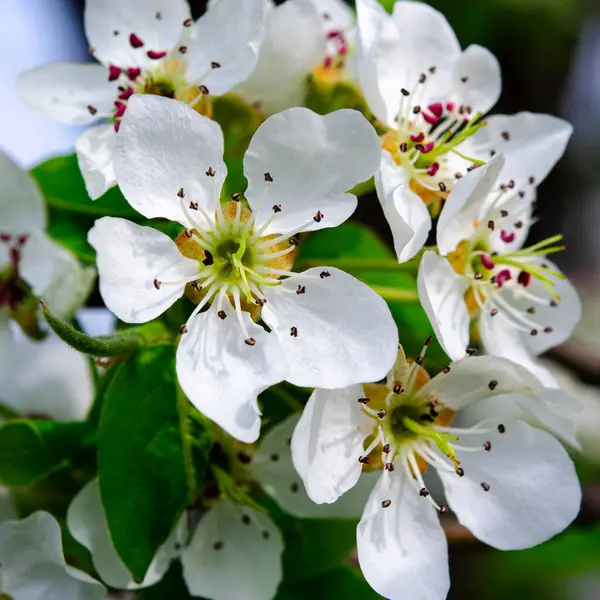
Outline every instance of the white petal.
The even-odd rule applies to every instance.
[[[253,457],[250,467],[252,475],[263,488],[279,505],[283,510],[299,518],[354,519],[359,518],[375,481],[372,476],[378,477],[379,473],[363,474],[357,484],[334,504],[316,504],[307,494],[301,479],[295,469],[292,460],[293,447],[292,436],[300,415],[294,414],[281,423],[272,428],[261,440],[259,447]]]
[[[36,512],[27,518],[19,521],[7,521],[0,528],[0,561],[2,565],[2,591],[16,600],[89,600],[99,600],[107,597],[107,593],[101,584],[82,572],[66,565],[63,553],[60,528],[55,518],[45,512]]]
[[[503,394],[516,393],[537,397],[543,393],[543,386],[527,369],[509,360],[493,356],[481,356],[479,357],[466,357],[451,364],[451,370],[447,373],[440,373],[419,390],[417,395],[426,398],[431,395],[436,396],[443,405],[453,410],[458,411],[482,399]]]
[[[248,79],[233,90],[251,103],[258,102],[268,115],[295,105],[288,102],[295,97],[299,98],[298,105],[302,102],[305,89],[307,76],[325,55],[326,51],[325,37],[321,29],[321,18],[311,0],[289,0],[283,4],[268,10],[265,23],[265,35],[259,51],[258,63]]]
[[[367,582],[380,594],[391,600],[444,600],[449,590],[448,555],[446,538],[433,506],[418,493],[407,480],[406,475],[398,470],[392,474],[385,472],[372,492],[357,531],[357,543],[359,564]],[[391,499],[391,505],[383,509],[382,502]]]
[[[518,188],[528,186],[529,178],[533,176],[536,186],[545,178],[563,154],[573,130],[572,126],[566,121],[550,115],[523,112],[512,116],[502,115],[493,115],[486,119],[487,126],[482,128],[460,148],[468,156],[488,161],[491,150],[504,153],[506,160],[505,167],[500,174],[504,183],[513,178]]]
[[[197,262],[184,257],[180,253],[175,243],[165,234],[149,227],[143,227],[124,219],[108,217],[103,217],[95,222],[94,226],[88,234],[88,240],[97,253],[100,292],[107,307],[120,319],[129,323],[142,323],[153,319],[161,314],[168,308],[183,294],[185,283],[174,285],[161,284],[158,290],[154,284],[155,279],[161,282],[176,281],[192,276],[199,271]]]
[[[266,0],[222,0],[207,11],[194,25],[188,55],[188,66],[187,75],[189,80],[206,85],[211,94],[224,94],[237,84],[243,81],[251,74],[257,63],[259,50],[264,32],[264,24],[267,4]],[[220,67],[212,70],[211,65],[213,61],[219,63]]]
[[[457,453],[464,473],[463,477],[443,471],[438,471],[444,485],[448,501],[460,522],[482,541],[501,550],[517,550],[540,544],[565,529],[578,514],[581,500],[581,491],[573,463],[564,449],[554,437],[521,421],[503,421],[505,433],[497,432],[498,420],[489,420],[479,426],[492,428],[492,433],[469,435],[469,443],[475,445],[491,441],[491,451]],[[483,490],[482,482],[489,484],[489,491]]]
[[[276,337],[253,322],[248,313],[241,313],[245,331],[241,327],[233,307],[227,302],[224,308],[225,318],[218,317],[217,303],[213,302],[210,309],[197,315],[188,322],[188,332],[182,336],[177,352],[177,373],[180,384],[190,401],[205,415],[237,439],[250,444],[257,440],[260,430],[260,415],[256,396],[269,387],[285,379],[289,368]],[[254,345],[249,345],[244,341],[249,338],[254,338]]]
[[[87,191],[91,199],[95,200],[116,184],[116,180],[113,167],[113,163],[116,153],[116,132],[111,124],[103,124],[88,129],[80,135],[76,141],[75,148],[79,167],[86,186]]]
[[[448,260],[430,251],[426,251],[422,258],[418,274],[418,290],[421,303],[429,319],[437,338],[447,355],[453,359],[458,359],[464,356],[469,340],[469,327],[470,319],[464,299],[464,295],[468,285],[468,280],[454,271]]]
[[[128,589],[132,590],[150,586],[161,580],[178,552],[176,548],[177,542],[177,528],[157,552],[142,583],[136,584],[115,550],[109,531],[101,500],[98,479],[94,479],[83,487],[70,504],[67,513],[67,525],[70,532],[77,541],[90,551],[94,567],[101,579],[112,588],[123,590]]]
[[[418,195],[409,188],[410,175],[406,170],[397,165],[389,153],[385,150],[382,154],[381,165],[375,176],[375,182],[378,198],[393,235],[394,246],[399,262],[402,263],[413,258],[426,242],[431,226],[431,219],[427,207]]]
[[[132,206],[147,218],[161,217],[180,222],[188,227],[194,225],[185,221],[178,192],[183,187],[186,206],[192,201],[208,212],[213,212],[218,204],[221,188],[228,172],[223,160],[223,136],[219,125],[180,102],[163,97],[134,95],[130,100],[118,135],[115,171],[118,183],[125,197]],[[213,177],[205,175],[210,166],[217,174]]]
[[[74,255],[40,231],[31,233],[21,252],[21,260],[19,266],[20,275],[30,286],[34,295],[43,299],[53,314],[61,318],[70,318],[79,307],[84,303],[91,292],[96,276],[95,268],[89,267],[82,267]]]
[[[500,97],[502,85],[500,65],[495,56],[487,49],[478,45],[471,45],[461,54],[454,66],[454,87],[457,103],[466,106],[471,107],[474,113],[485,114],[494,106]],[[465,76],[469,79],[464,81]]]
[[[504,157],[500,153],[485,165],[474,170],[463,177],[456,182],[444,205],[439,218],[436,231],[439,254],[446,255],[455,250],[461,241],[471,239],[477,228],[476,221],[480,221],[485,212],[488,195],[492,190],[504,165]]]
[[[325,32],[334,31],[346,31],[354,25],[356,19],[355,14],[351,7],[343,0],[310,0],[318,11],[321,18],[321,23]]]
[[[84,420],[91,406],[94,395],[91,367],[86,357],[73,349],[57,338],[49,337],[41,342],[33,342],[25,337],[11,344],[11,354],[7,364],[10,370],[10,376],[2,380],[2,402],[23,416],[33,415],[37,418],[48,418],[59,421],[79,421]]]
[[[300,107],[287,110],[271,117],[260,126],[251,141],[244,159],[244,172],[249,183],[246,196],[253,211],[257,211],[259,225],[273,215],[273,205],[281,205],[281,210],[266,233],[288,233],[306,224],[311,224],[304,230],[313,230],[336,226],[345,221],[355,210],[357,203],[356,197],[345,192],[373,176],[379,164],[381,152],[379,139],[374,129],[358,111],[344,109],[322,116]],[[268,187],[265,198],[265,173],[269,173],[274,180]],[[312,220],[319,210],[324,218],[319,222]]]
[[[281,560],[283,541],[277,528],[267,515],[249,507],[236,505],[224,499],[216,503],[201,520],[189,546],[182,553],[183,575],[191,595],[206,597],[216,600],[272,600],[282,577]]]
[[[24,102],[31,108],[56,121],[71,124],[87,124],[106,116],[112,112],[114,102],[118,93],[115,83],[108,81],[108,71],[105,66],[95,63],[55,63],[44,65],[22,73],[17,80],[17,89]]]
[[[386,375],[396,359],[398,339],[397,329],[388,307],[381,297],[355,278],[335,268],[324,267],[311,269],[283,280],[282,285],[264,291],[267,302],[262,311],[262,317],[269,326],[273,328],[287,356],[291,369],[286,379],[295,385],[308,387],[339,388],[360,382],[377,381]],[[296,293],[299,286],[306,288],[304,293]],[[292,335],[292,327],[296,328],[297,336]]]
[[[4,314],[0,314],[0,381],[5,381],[7,373],[10,373],[9,366],[10,358],[13,352],[13,335],[11,329],[11,323],[8,317]]]
[[[129,0],[125,2],[118,0],[87,0],[84,12],[84,23],[86,34],[94,55],[102,63],[125,67],[140,65],[149,65],[155,62],[148,58],[146,53],[150,50],[159,51],[167,51],[176,44],[183,32],[183,23],[189,16],[189,6],[185,0]],[[130,34],[135,34],[143,43],[143,47],[133,48],[130,42]]]
[[[0,151],[0,180],[2,184],[2,190],[0,194],[0,233],[6,233],[16,236],[36,230],[43,230],[46,226],[46,214],[44,200],[36,184],[28,173],[20,168],[5,154]]]
[[[334,502],[357,483],[362,471],[362,465],[358,460],[363,454],[365,438],[372,432],[373,426],[369,427],[369,418],[362,413],[358,399],[365,396],[361,385],[355,385],[339,390],[315,390],[306,405],[292,438],[292,457],[296,468],[303,480],[309,497],[318,504]]]

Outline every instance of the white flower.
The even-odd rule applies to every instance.
[[[35,304],[31,306],[32,298],[43,298],[55,315],[67,318],[86,298],[95,277],[95,270],[88,268],[83,268],[72,254],[49,238],[45,232],[47,222],[44,201],[39,189],[29,175],[18,167],[4,154],[0,153],[0,180],[2,187],[0,194],[0,377],[9,364],[14,342],[14,336],[10,321],[12,317],[22,322],[35,313]]]
[[[567,339],[581,316],[581,305],[575,289],[546,256],[563,248],[555,245],[563,236],[555,236],[523,249],[526,234],[534,220],[532,214],[535,185],[547,175],[564,146],[564,137],[546,152],[536,152],[518,161],[516,155],[506,161],[499,155],[457,183],[446,202],[437,226],[437,241],[440,255],[428,251],[423,256],[418,275],[419,296],[443,348],[452,359],[463,357],[469,341],[470,320],[476,318],[481,339],[488,353],[516,360],[535,369],[531,356],[540,354]]]
[[[496,104],[501,90],[500,66],[494,56],[482,46],[473,45],[462,51],[454,32],[442,14],[424,3],[398,0],[390,16],[376,0],[359,0],[357,4],[358,22],[358,43],[357,56],[359,79],[369,107],[388,130],[382,137],[383,152],[381,164],[375,179],[378,196],[392,231],[396,253],[401,263],[412,258],[425,243],[432,223],[428,208],[432,205],[435,212],[460,177],[502,150],[513,164],[528,164],[531,155],[543,155],[551,165],[561,156],[572,128],[563,121],[544,115],[521,114],[513,116],[496,116],[486,119],[487,125],[480,118]],[[513,135],[510,144],[503,136],[508,130]]]
[[[0,526],[0,592],[15,600],[31,600],[41,598],[59,598],[63,600],[99,600],[107,597],[107,592],[101,584],[83,572],[66,564],[63,553],[60,527],[54,517],[45,512],[36,512],[27,518],[19,521],[8,521]]]
[[[259,104],[262,110],[269,114],[304,103],[307,81],[311,73],[320,68],[332,74],[343,73],[347,63],[354,31],[354,13],[344,0],[289,0],[277,6],[270,0],[265,25],[265,35],[259,53],[258,63],[248,79],[233,90],[249,102]]]
[[[367,503],[357,533],[359,563],[368,582],[379,594],[391,599],[431,600],[445,598],[449,587],[446,540],[435,511],[446,512],[447,508],[434,502],[421,474],[429,465],[435,468],[443,484],[447,501],[461,523],[479,539],[499,549],[520,549],[539,544],[564,529],[578,515],[581,493],[574,467],[564,448],[551,435],[518,420],[489,419],[465,430],[450,426],[455,413],[487,397],[510,393],[539,397],[544,387],[525,369],[507,360],[488,356],[463,358],[432,379],[421,367],[422,355],[409,364],[400,348],[397,363],[384,384],[354,386],[341,390],[316,390],[310,398],[292,439],[293,460],[311,498],[317,502],[333,502],[359,480],[363,466],[382,469],[382,474]]]
[[[67,527],[75,539],[90,552],[95,570],[103,582],[111,588],[123,590],[133,590],[151,586],[160,581],[167,571],[172,561],[179,556],[181,548],[186,536],[186,518],[182,517],[169,537],[158,550],[142,583],[135,583],[132,577],[118,555],[112,542],[101,500],[98,479],[94,479],[86,484],[74,498],[69,506],[67,513]]]
[[[95,200],[115,184],[113,165],[116,134],[132,94],[154,94],[178,99],[201,111],[206,111],[206,94],[223,94],[247,77],[254,69],[263,32],[266,0],[222,0],[195,23],[190,18],[188,2],[184,0],[88,0],[85,7],[84,24],[91,51],[100,64],[57,63],[40,67],[22,74],[18,82],[20,94],[29,106],[58,121],[76,124],[103,123],[84,132],[75,144],[79,162],[89,195]]]
[[[219,200],[227,169],[222,159],[223,139],[219,126],[180,103],[162,98],[138,96],[132,99],[120,133],[120,154],[115,164],[117,179],[128,202],[147,218],[166,217],[187,227],[175,243],[163,233],[122,219],[104,218],[97,221],[88,238],[97,251],[101,293],[108,308],[126,322],[145,322],[158,316],[186,292],[198,305],[183,328],[177,354],[177,372],[182,389],[198,409],[236,438],[250,443],[258,438],[260,425],[257,395],[271,385],[285,379],[298,386],[340,387],[360,380],[380,378],[394,361],[397,335],[388,307],[372,290],[344,272],[326,267],[291,273],[297,233],[341,224],[355,210],[356,197],[345,192],[374,172],[380,153],[377,137],[365,119],[356,111],[341,111],[322,117],[299,107],[269,118],[254,135],[244,160],[249,210],[238,199],[222,205]],[[261,318],[270,330],[257,323]]]

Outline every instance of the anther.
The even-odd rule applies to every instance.
[[[549,327],[545,327],[544,330],[545,333],[551,333],[553,332],[553,328],[548,326]]]
[[[448,509],[447,506],[443,505],[441,505],[440,508],[440,513],[443,514],[447,513]]]
[[[210,177],[214,177],[216,175],[216,171],[210,166],[209,165],[207,172],[206,170],[206,175]]]
[[[91,115],[95,115],[98,111],[95,107],[91,105],[87,105],[87,109],[88,111]]]
[[[358,462],[362,464],[369,464],[369,457],[367,456],[361,456],[358,458]]]
[[[423,84],[424,83],[425,83],[427,77],[426,74],[422,73],[421,73],[419,77],[419,83]]]
[[[394,471],[395,468],[393,463],[390,462],[385,464],[385,469],[390,472]]]
[[[282,209],[280,204],[276,205],[273,205],[272,209],[274,213],[279,213],[283,210]]]
[[[519,284],[525,287],[526,287],[530,284],[531,280],[531,274],[525,271],[521,271],[518,276],[517,280]]]
[[[237,202],[240,201],[241,195],[241,193],[233,193],[231,196],[232,200]]]
[[[249,455],[245,453],[240,451],[237,455],[237,459],[243,464],[247,464],[251,463],[252,459]]]
[[[461,82],[466,83],[469,79],[469,77],[468,76],[464,76],[462,77],[461,78]]]
[[[323,279],[331,276],[331,274],[327,271],[322,271],[320,274],[320,278]]]
[[[402,95],[405,96],[405,97],[410,95],[410,93],[407,89],[403,88],[401,90]]]
[[[506,243],[510,243],[514,241],[515,237],[515,233],[513,232],[507,232],[503,230],[502,229],[500,238],[501,237],[502,241]]]
[[[294,327],[291,327],[290,333],[291,337],[297,337],[298,333],[297,327],[293,326]]]
[[[246,345],[250,346],[254,346],[256,343],[255,339],[253,338],[248,338],[244,340]]]
[[[298,294],[304,294],[306,291],[306,287],[298,284],[296,292]]]
[[[209,91],[208,87],[202,84],[198,86],[198,90],[204,95],[209,95],[210,92]]]
[[[183,233],[184,233],[185,237],[190,238],[193,236],[193,230],[187,229],[185,229]]]
[[[198,210],[199,206],[198,202],[196,202],[190,201],[189,206],[190,209],[194,210]]]
[[[420,355],[415,358],[415,363],[420,366],[422,365],[424,361],[424,357],[421,355]]]
[[[416,106],[414,107],[413,108],[413,114],[419,114],[421,112],[421,108],[420,106]]]
[[[365,405],[369,403],[370,401],[371,400],[367,397],[362,397],[358,399],[358,402]]]
[[[242,523],[245,525],[249,525],[251,524],[251,520],[249,516],[245,514],[242,517]]]
[[[490,316],[494,317],[495,316],[498,314],[498,310],[494,308],[490,312]]]
[[[120,68],[116,66],[111,65],[108,67],[109,71],[108,79],[110,82],[115,81],[119,78],[121,74],[121,70]]]
[[[264,530],[262,533],[262,536],[264,540],[268,540],[270,536],[270,533],[268,531]]]
[[[180,54],[184,54],[188,51],[187,46],[180,46],[178,49],[178,50]]]
[[[221,65],[220,63],[216,61],[212,61],[211,64],[211,68],[213,69],[217,69],[221,67]]]
[[[313,218],[314,221],[318,223],[321,222],[324,217],[324,215],[320,212],[322,211],[317,211],[316,215]]]
[[[506,218],[508,215],[509,214],[508,211],[504,210],[501,210],[500,213],[503,218]]]
[[[223,549],[224,545],[224,542],[220,541],[218,541],[213,544],[213,548],[215,551],[219,551]]]
[[[510,139],[510,133],[507,131],[503,131],[501,134],[502,138],[506,141],[509,141]]]
[[[498,430],[501,434],[505,433],[506,429],[504,425],[503,424],[499,424],[498,426]]]
[[[261,307],[263,307],[267,302],[267,300],[263,298],[257,298],[254,303]]]
[[[390,444],[385,444],[382,449],[384,453],[388,454],[390,452],[391,448]]]
[[[493,220],[489,220],[488,223],[488,228],[493,231],[495,226],[495,224]]]
[[[530,331],[530,335],[533,336],[537,336],[538,332],[538,330],[537,329],[533,329]]]
[[[214,264],[214,260],[213,256],[211,252],[207,250],[204,251],[205,255],[205,259],[201,262],[206,266],[210,266]]]
[[[386,411],[384,410],[382,410],[378,412],[377,415],[380,419],[383,419],[386,415]]]
[[[491,443],[490,441],[486,441],[485,443],[484,441],[483,447],[485,451],[490,452],[492,447]]]
[[[518,229],[521,229],[523,226],[523,222],[521,221],[517,221],[519,222],[514,223],[514,227]]]
[[[391,504],[391,500],[389,499],[385,500],[381,503],[381,504],[383,508],[388,508]]]
[[[157,279],[154,279],[153,284],[156,289],[159,290],[161,286],[161,282]]]
[[[182,335],[188,332],[188,329],[186,325],[184,324],[182,325],[181,325],[179,330]]]
[[[488,492],[490,489],[490,485],[488,483],[484,482],[483,482],[480,484],[482,488],[485,492]]]
[[[494,390],[495,390],[498,384],[498,381],[496,380],[491,380],[488,385],[488,388],[493,391]]]
[[[220,319],[222,320],[226,319],[227,316],[225,312],[226,311],[220,310],[217,314]]]
[[[402,142],[399,147],[400,152],[404,153],[407,152],[408,148],[408,144],[406,142]]]
[[[442,372],[445,374],[449,373],[451,370],[451,369],[450,365],[446,365],[442,368]]]
[[[474,279],[476,280],[480,280],[483,279],[483,274],[479,273],[477,273],[474,275]]]
[[[280,458],[278,454],[275,453],[270,455],[270,459],[272,462],[276,462],[279,461],[279,457]]]
[[[534,176],[530,176],[528,180],[529,184],[532,185],[535,183],[535,178]]]
[[[421,497],[425,497],[429,496],[429,493],[427,489],[425,488],[421,488],[419,492],[419,494]]]
[[[135,33],[131,33],[129,37],[129,41],[131,46],[136,49],[141,47],[145,44],[144,43]]]
[[[464,469],[460,467],[456,469],[456,472],[459,477],[463,477],[464,475]]]
[[[488,255],[482,253],[481,258],[481,263],[483,267],[489,270],[492,270],[495,266],[495,264]]]
[[[469,356],[473,356],[473,355],[477,354],[477,350],[476,348],[468,347],[467,349],[466,347],[466,352]]]
[[[438,185],[439,189],[443,192],[447,191],[447,187],[445,183],[444,182],[440,182]]]
[[[161,20],[162,18],[162,13],[159,11],[158,10],[155,14],[155,18],[158,20]]]
[[[558,306],[558,302],[556,300],[552,299],[550,302],[550,306],[552,307],[556,307]]]
[[[190,17],[183,22],[183,26],[186,27],[190,27],[192,25],[193,21]]]
[[[183,188],[180,188],[178,192],[177,191],[177,196],[181,198],[183,198],[185,194]]]
[[[274,180],[272,175],[268,172],[264,173],[264,180],[267,182],[272,183]]]
[[[398,384],[395,384],[393,388],[394,395],[395,394],[399,394],[403,392],[404,391],[402,385]]]
[[[197,280],[190,283],[191,287],[196,291],[201,291],[202,289],[202,287],[198,281]]]
[[[534,306],[533,306],[526,308],[526,312],[529,314],[535,314],[536,310]]]
[[[432,66],[428,69],[431,74],[435,74],[436,70],[436,66]]]
[[[117,30],[113,30],[113,36],[115,36],[115,37],[119,35],[121,33]]]

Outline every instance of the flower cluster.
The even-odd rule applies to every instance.
[[[578,451],[576,403],[536,357],[567,339],[582,315],[577,292],[548,256],[564,249],[561,234],[530,245],[537,188],[563,154],[573,129],[558,117],[528,113],[484,117],[501,96],[500,66],[489,50],[475,44],[463,50],[444,16],[425,3],[397,0],[390,15],[377,0],[357,0],[356,15],[342,0],[214,0],[195,22],[185,0],[87,0],[84,21],[94,63],[45,65],[22,74],[17,85],[27,105],[61,122],[90,125],[76,141],[76,158],[87,193],[63,238],[56,212],[72,205],[49,200],[53,194],[0,154],[0,417],[0,443],[15,449],[15,467],[0,473],[4,525],[0,526],[0,596],[23,600],[44,595],[71,600],[108,597],[108,589],[136,591],[156,585],[168,598],[175,564],[188,594],[216,600],[271,600],[288,574],[284,555],[291,547],[286,519],[355,520],[359,566],[370,587],[389,599],[443,600],[449,591],[448,546],[443,525],[451,514],[478,539],[502,551],[535,547],[568,527],[580,511],[581,487],[565,445]],[[375,191],[394,238],[391,266],[407,272],[407,289],[379,285],[365,272],[367,239],[323,238],[325,229],[344,231],[364,191]],[[73,316],[90,295],[97,271],[99,297],[119,321],[115,331],[95,338],[80,331]],[[408,335],[389,306],[396,300],[420,305],[424,320]],[[78,544],[73,556],[61,543],[61,525]],[[428,355],[431,344],[440,344],[441,363]],[[101,359],[91,366],[72,348]],[[415,335],[425,342],[422,349],[408,348]]]

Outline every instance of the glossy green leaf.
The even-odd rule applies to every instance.
[[[77,215],[68,214],[53,210],[50,213],[50,222],[47,231],[48,235],[53,239],[75,255],[79,260],[87,264],[95,264],[96,253],[87,240],[87,234],[94,222],[90,219],[82,218]]]
[[[166,539],[183,511],[193,500],[197,485],[191,435],[187,413],[187,400],[178,390],[175,373],[175,349],[169,345],[146,350],[130,358],[119,367],[106,392],[99,430],[98,455],[100,491],[115,549],[136,580],[142,580],[158,548]],[[196,424],[194,437],[201,435]]]
[[[7,486],[24,486],[36,483],[68,464],[69,460],[80,450],[89,431],[89,426],[85,423],[61,423],[50,421],[22,420],[9,421],[0,428],[0,484]]]
[[[140,219],[140,215],[128,204],[118,188],[114,187],[108,191],[99,199],[92,201],[87,192],[78,165],[76,155],[72,154],[49,159],[33,168],[31,172],[40,187],[49,207],[63,211],[86,215],[123,217]]]

